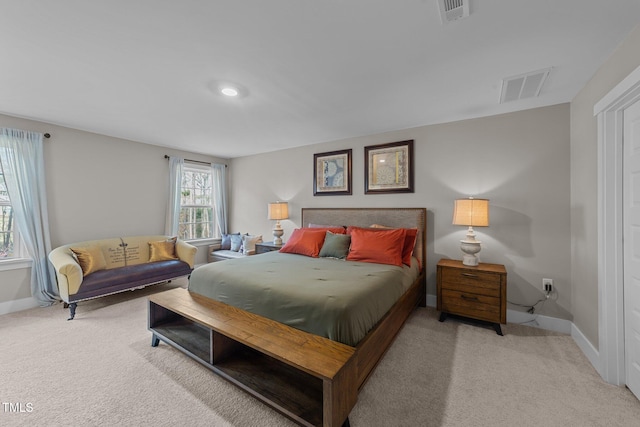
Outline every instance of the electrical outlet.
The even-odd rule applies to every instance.
[[[552,292],[553,290],[553,279],[545,278],[544,279],[543,277],[542,282],[543,291],[548,292]]]

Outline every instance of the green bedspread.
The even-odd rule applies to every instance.
[[[305,331],[353,346],[357,344],[411,285],[418,276],[417,262],[414,258],[412,267],[400,267],[389,265],[339,260],[328,258],[312,258],[300,255],[271,252],[263,254],[211,263],[197,268],[191,273],[188,290]]]

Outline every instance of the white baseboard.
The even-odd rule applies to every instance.
[[[568,320],[541,315],[532,315],[528,313],[507,309],[507,323],[517,323],[566,334],[570,335],[583,353],[601,376],[601,365],[599,352],[574,323]],[[427,306],[432,307],[436,307],[437,303],[437,295],[427,295]]]
[[[521,324],[566,334],[571,334],[572,326],[572,322],[568,320],[536,314],[530,314],[526,312],[523,312],[507,309],[507,322]]]
[[[541,315],[532,315],[528,313],[507,309],[507,322],[512,323],[525,324],[525,325],[553,331],[567,334],[571,334],[572,328],[572,321]],[[427,306],[432,307],[437,307],[437,296],[433,295],[427,294]]]
[[[574,340],[583,353],[594,367],[598,373],[602,376],[601,367],[601,362],[599,356],[599,352],[591,343],[581,331],[572,323],[571,331],[571,335]]]
[[[38,307],[39,305],[37,301],[31,297],[21,299],[9,301],[0,303],[0,315],[7,314],[28,309]]]
[[[426,300],[428,301],[426,302],[428,307],[434,307],[434,309],[437,305],[437,297],[438,296],[434,295],[427,294]]]

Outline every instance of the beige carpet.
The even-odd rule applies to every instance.
[[[80,303],[76,320],[65,321],[68,312],[59,305],[0,316],[0,426],[7,426],[292,426],[291,422],[213,374],[209,370],[163,343],[156,348],[150,347],[151,335],[146,328],[146,295],[186,283],[181,282]],[[605,384],[569,337],[524,326],[506,325],[504,338],[497,336],[493,330],[466,324],[450,319],[443,323],[438,322],[436,310],[422,308],[415,311],[361,393],[350,417],[353,426],[640,426],[640,403],[627,389]],[[10,412],[8,403],[22,405],[23,412]]]

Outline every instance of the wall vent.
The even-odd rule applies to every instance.
[[[541,89],[545,82],[551,70],[551,68],[544,69],[503,79],[502,91],[500,99],[500,103],[504,103],[527,98],[537,97],[540,93]]]
[[[459,19],[464,18],[469,16],[469,0],[438,0],[440,11],[441,20],[445,24]]]

